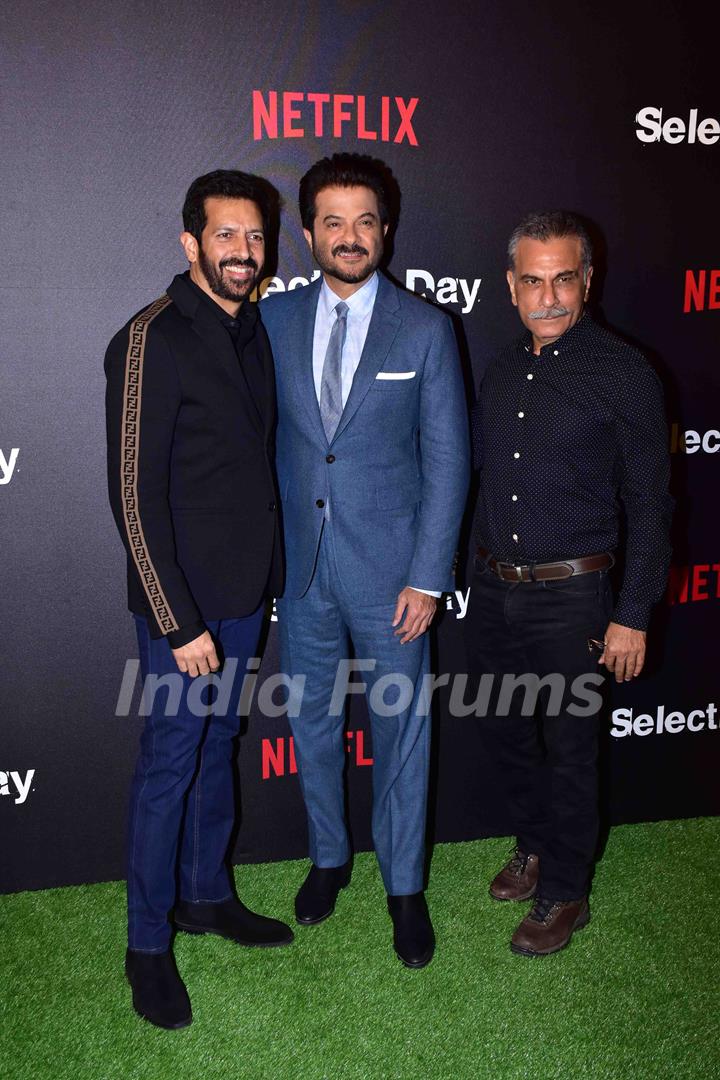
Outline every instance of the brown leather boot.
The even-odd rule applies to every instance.
[[[571,901],[554,901],[536,897],[532,910],[520,923],[511,939],[510,948],[515,953],[527,956],[539,956],[546,955],[559,951],[568,945],[575,930],[585,927],[590,920],[590,913],[587,897]]]
[[[526,854],[516,848],[512,858],[503,868],[493,880],[489,889],[490,894],[494,899],[503,901],[510,900],[518,901],[527,899],[533,896],[536,890],[539,871],[539,857],[534,854]]]

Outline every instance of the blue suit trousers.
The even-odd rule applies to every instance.
[[[314,576],[307,593],[298,599],[286,598],[278,602],[282,670],[291,676],[306,676],[302,693],[291,691],[291,721],[300,778],[308,816],[310,859],[319,867],[335,867],[346,862],[350,854],[345,812],[344,782],[345,750],[344,668],[352,639],[356,661],[363,668],[351,680],[361,679],[366,688],[374,759],[372,832],[375,849],[387,894],[406,895],[423,890],[424,856],[430,740],[430,719],[425,699],[424,677],[429,670],[428,634],[402,646],[392,626],[395,604],[360,604],[344,591],[337,568],[331,518],[324,524]]]

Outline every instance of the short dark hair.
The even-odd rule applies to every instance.
[[[343,152],[322,159],[314,164],[301,179],[299,187],[299,208],[303,227],[312,232],[316,211],[315,199],[319,192],[328,187],[367,187],[375,193],[382,225],[387,225],[390,217],[389,209],[390,199],[394,183],[389,169],[382,161],[363,154]]]
[[[256,176],[236,170],[216,170],[196,178],[191,184],[186,195],[182,211],[184,229],[192,235],[200,242],[202,233],[207,221],[205,201],[208,197],[239,198],[250,200],[257,205],[261,213],[265,229],[268,230],[270,221],[270,209],[267,182]]]
[[[574,213],[564,210],[553,210],[551,211],[533,212],[525,217],[512,232],[508,245],[508,267],[512,272],[515,268],[515,259],[518,243],[523,238],[535,239],[544,242],[553,239],[575,235],[580,241],[584,275],[586,275],[592,264],[592,246],[589,234],[581,218]]]

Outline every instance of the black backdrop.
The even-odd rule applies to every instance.
[[[2,684],[0,758],[0,891],[121,877],[126,793],[140,727],[136,694],[129,716],[115,715],[121,679],[136,650],[125,606],[123,556],[105,497],[102,356],[109,337],[133,312],[159,295],[183,262],[177,239],[183,194],[192,177],[216,167],[239,167],[268,176],[285,200],[277,275],[283,286],[312,270],[294,206],[298,179],[313,160],[341,148],[371,152],[387,160],[402,187],[402,209],[390,269],[396,279],[451,310],[476,382],[494,351],[519,329],[504,282],[504,249],[509,230],[528,209],[561,205],[589,215],[602,233],[595,293],[602,317],[645,349],[666,385],[677,507],[672,587],[652,629],[650,667],[641,681],[616,691],[607,727],[605,800],[608,820],[618,822],[719,812],[720,737],[716,718],[720,549],[717,542],[718,403],[717,336],[720,320],[720,232],[717,210],[720,115],[709,5],[574,5],[350,2],[258,5],[201,0],[146,4],[77,1],[73,6],[34,0],[7,13],[3,62],[2,165],[3,242],[0,500],[2,527]],[[252,715],[239,750],[243,816],[235,856],[247,861],[304,854],[306,835],[297,778],[291,773],[286,721]],[[432,830],[437,839],[464,839],[503,831],[492,783],[475,751],[475,720],[448,718],[444,701],[436,725]],[[349,777],[355,843],[368,846],[369,748],[360,707],[350,717]],[[437,665],[441,671],[462,672],[461,610],[455,597],[439,628]],[[273,625],[260,680],[277,669]]]

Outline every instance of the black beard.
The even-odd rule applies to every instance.
[[[339,269],[335,263],[325,259],[324,255],[320,254],[313,245],[313,253],[316,261],[321,271],[330,277],[348,284],[354,284],[362,282],[371,276],[379,266],[382,256],[382,249],[378,252],[375,259],[371,259],[362,270],[355,271]],[[366,249],[358,245],[347,246],[343,244],[332,249],[331,256],[343,251],[347,252],[353,251],[365,254],[369,254]]]
[[[245,300],[256,287],[259,269],[257,262],[251,257],[245,260],[237,259],[222,260],[217,269],[200,247],[198,259],[200,268],[207,281],[212,292],[220,298],[236,302]],[[242,283],[229,282],[224,279],[222,272],[225,265],[249,266],[255,271],[252,277]]]

